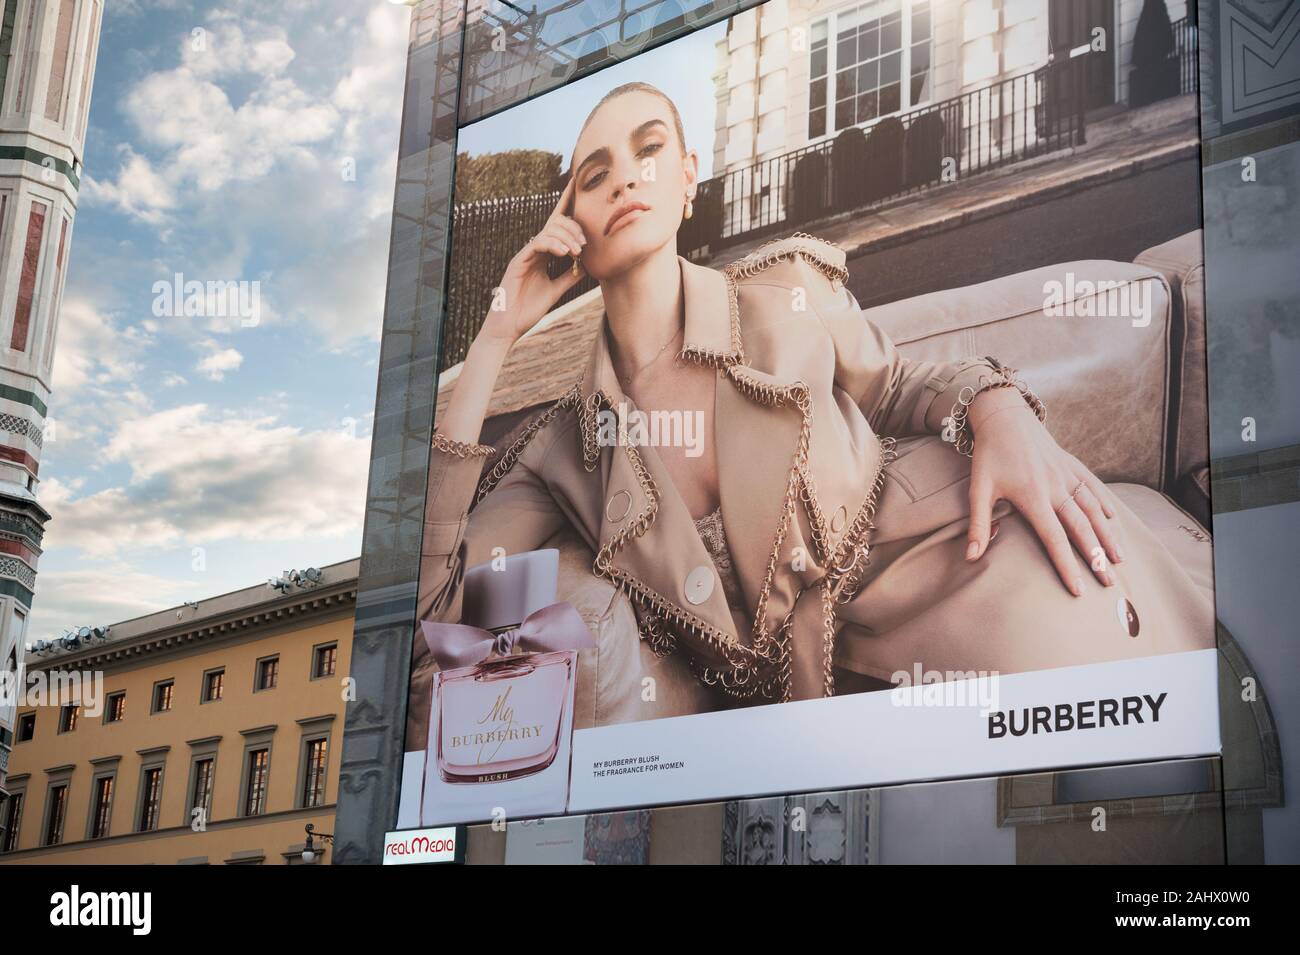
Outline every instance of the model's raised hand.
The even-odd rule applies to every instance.
[[[544,227],[509,261],[479,335],[510,346],[541,320],[554,306],[561,296],[585,276],[579,258],[587,240],[578,223],[565,212],[575,192],[575,180],[571,177]],[[547,273],[551,256],[572,258],[579,268],[566,270],[554,279]]]

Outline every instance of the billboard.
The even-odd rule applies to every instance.
[[[1207,465],[1202,301],[1189,275],[1200,265],[1195,96],[1143,51],[1181,57],[1150,41],[1089,45],[1093,24],[1059,22],[1047,0],[980,28],[963,26],[962,5],[891,1],[834,7],[771,1],[459,129],[447,296],[426,504],[399,827],[429,826],[1218,752],[1217,671],[1208,504],[1194,477]]]

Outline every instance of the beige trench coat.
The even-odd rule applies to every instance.
[[[976,567],[963,562],[970,460],[938,437],[963,387],[978,388],[996,364],[984,358],[938,363],[905,360],[882,332],[867,322],[847,288],[844,252],[813,237],[797,236],[769,244],[720,272],[679,259],[685,300],[685,359],[714,367],[719,376],[710,438],[716,442],[723,524],[749,617],[730,611],[712,561],[653,447],[607,446],[597,440],[598,411],[634,406],[618,386],[602,329],[582,378],[483,471],[483,459],[432,450],[423,540],[417,619],[460,620],[462,569],[490,559],[494,547],[511,554],[537,548],[568,523],[596,554],[592,573],[623,585],[635,603],[642,636],[659,649],[685,651],[698,678],[738,698],[765,703],[833,694],[835,665],[883,679],[916,663],[964,658],[968,646],[999,646],[967,666],[1024,660],[1050,666],[1213,645],[1213,611],[1150,534],[1140,532],[1126,561],[1114,568],[1122,587],[1104,589],[1089,576],[1084,599],[1069,596],[1029,527],[1001,504],[998,540]],[[1160,595],[1144,602],[1143,627],[1180,634],[1159,647],[1119,641],[1115,593]],[[422,640],[415,640],[415,684],[432,667]],[[1104,623],[1114,634],[1098,645],[1091,632]],[[1119,520],[1138,522],[1125,508]]]

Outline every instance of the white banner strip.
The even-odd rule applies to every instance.
[[[1217,680],[1217,649],[1183,653],[830,698],[585,729],[574,733],[570,813],[797,792],[829,791],[930,779],[999,775],[1044,769],[1210,755],[1220,752]]]

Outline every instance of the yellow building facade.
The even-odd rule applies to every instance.
[[[354,560],[281,577],[275,586],[266,583],[114,625],[104,635],[80,636],[28,654],[27,681],[65,686],[65,697],[17,706],[16,731],[0,815],[0,864],[302,864],[306,825],[332,832],[346,704],[358,565]],[[329,849],[316,840],[316,863],[328,860]]]

